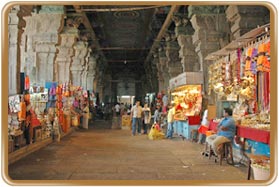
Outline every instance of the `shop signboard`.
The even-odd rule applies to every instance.
[[[169,83],[171,91],[172,90],[180,86],[187,85],[199,85],[203,84],[203,76],[202,72],[185,72],[178,75],[178,76],[171,79],[170,79]]]

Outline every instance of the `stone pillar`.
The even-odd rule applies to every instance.
[[[152,92],[158,92],[159,88],[159,83],[157,74],[158,70],[157,69],[156,62],[152,61],[151,64],[151,69],[152,73],[151,76],[152,86],[153,84]]]
[[[102,103],[104,99],[104,85],[99,79],[99,82],[97,84],[97,91],[99,94],[100,103]]]
[[[91,49],[89,48],[88,47],[88,52],[85,58],[85,61],[83,66],[82,77],[82,87],[86,89],[87,91],[87,79],[89,67],[89,58],[91,53]]]
[[[160,47],[158,50],[159,57],[159,61],[158,68],[161,70],[157,73],[159,73],[159,81],[160,79],[163,83],[163,86],[162,84],[159,91],[166,90],[168,88],[170,76],[169,73],[169,69],[170,67],[168,65],[168,59],[166,55],[166,52],[163,47]]]
[[[20,45],[19,40],[20,42],[21,38],[25,24],[24,20],[22,18],[24,14],[24,13],[20,6],[14,6],[11,10],[8,16],[8,25],[9,41],[8,58],[9,64],[8,62],[9,70],[9,84],[8,89],[9,87],[8,94],[11,95],[18,94],[20,91]]]
[[[153,60],[152,62],[153,66],[156,66],[157,72],[156,71],[156,76],[158,80],[158,91],[163,90],[164,88],[164,79],[163,72],[164,68],[160,67],[163,65],[161,65],[162,61],[160,63],[159,56],[158,52],[154,52],[153,55]]]
[[[177,38],[178,43],[180,47],[179,54],[180,59],[181,57],[181,61],[183,72],[195,72],[200,71],[200,66],[198,62],[198,57],[196,52],[195,51],[195,46],[193,45],[192,36],[194,34],[194,30],[191,23],[185,15],[181,15],[175,14],[177,15],[172,16],[176,26],[175,29],[175,34]]]
[[[89,58],[88,67],[88,73],[86,83],[87,81],[87,90],[94,90],[93,86],[94,82],[94,80],[96,72],[96,67],[97,61],[96,56],[91,55]]]
[[[72,84],[75,86],[82,86],[82,73],[84,69],[85,59],[86,56],[88,52],[88,43],[83,41],[78,41],[74,46],[75,53],[73,58],[72,63],[70,67]]]
[[[226,21],[225,10],[225,6],[189,6],[189,13],[191,20],[192,25],[195,30],[193,37],[193,43],[195,47],[195,50],[198,55],[198,61],[203,72],[204,76],[204,91],[207,96],[208,84],[208,67],[212,62],[204,60],[208,54],[216,51],[220,49],[225,46],[229,42],[228,33],[230,33],[229,28],[228,22]]]
[[[52,6],[42,5],[39,13],[32,13],[32,16],[26,17],[24,18],[26,22],[26,28],[22,39],[23,59],[22,69],[30,78],[30,84],[36,83],[42,86],[44,86],[45,81],[54,81],[54,61],[56,54],[56,46],[58,42],[58,34],[62,29],[64,25],[64,6]]]
[[[231,27],[232,39],[234,40],[241,36],[247,32],[257,27],[268,23],[269,21],[270,23],[269,18],[264,17],[268,14],[269,10],[266,7],[262,6],[241,6],[229,5],[226,11],[226,16],[230,23],[231,23]]]
[[[181,73],[182,73],[182,66],[179,57],[179,50],[180,48],[178,44],[176,39],[175,34],[167,34],[165,38],[166,42],[166,46],[165,51],[166,49],[167,64],[169,76],[169,79],[175,77]],[[169,85],[169,80],[166,86],[165,84],[166,91]]]
[[[106,103],[107,103],[111,101],[111,98],[113,98],[112,91],[112,81],[111,83],[112,77],[111,77],[112,75],[108,73],[106,74],[105,75],[104,86],[103,93],[104,91],[103,96],[103,102]]]
[[[75,43],[79,35],[79,30],[75,27],[67,20],[67,26],[65,27],[60,35],[61,41],[60,45],[56,48],[58,49],[58,53],[55,62],[56,65],[55,68],[56,81],[60,83],[70,82],[70,65],[72,62],[72,58],[74,55],[74,50],[73,46]]]

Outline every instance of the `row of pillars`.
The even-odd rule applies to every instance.
[[[19,89],[19,72],[24,72],[30,76],[31,82],[42,84],[45,81],[57,81],[66,82],[70,81],[75,85],[80,85],[87,89],[103,90],[104,68],[101,63],[97,72],[95,67],[98,63],[98,59],[89,48],[86,40],[81,40],[78,27],[82,20],[78,17],[67,20],[66,26],[64,28],[64,10],[63,6],[43,6],[38,13],[25,10],[18,6],[13,7],[9,16],[9,95],[18,93]],[[149,82],[153,91],[167,90],[170,78],[174,77],[183,72],[191,72],[202,71],[204,75],[204,88],[205,94],[207,93],[208,67],[211,62],[206,61],[205,57],[210,53],[220,49],[233,40],[252,29],[270,21],[265,17],[267,9],[261,6],[189,6],[188,11],[189,15],[174,15],[173,20],[175,23],[175,33],[165,35],[165,44],[153,53],[153,59],[148,66],[148,80],[143,82]]]
[[[175,33],[165,35],[163,47],[159,47],[157,51],[154,51],[149,73],[158,78],[158,90],[167,90],[169,84],[169,80],[174,77],[183,72],[195,72],[202,71],[204,76],[204,91],[207,96],[208,74],[208,66],[213,62],[206,61],[205,57],[209,54],[220,49],[235,39],[259,25],[263,25],[269,22],[269,17],[265,17],[268,13],[268,9],[262,6],[238,6],[232,5],[228,6],[188,6],[188,15],[179,14],[173,15],[173,20],[175,23]],[[208,98],[214,100],[214,98]]]
[[[85,36],[81,36],[78,27],[82,21],[82,17],[77,17],[66,19],[66,26],[64,26],[65,17],[64,8],[63,6],[44,6],[44,4],[39,12],[34,12],[34,10],[27,10],[19,6],[14,6],[9,14],[9,21],[8,25],[9,35],[9,95],[11,95],[19,93],[19,72],[23,72],[30,77],[30,85],[35,84],[44,86],[45,81],[56,81],[60,83],[66,83],[70,82],[76,86],[81,86],[87,90],[95,90],[102,86],[97,79],[100,79],[102,75],[102,71],[98,71],[97,68],[101,68],[102,64],[98,62],[98,56],[92,51],[88,45],[87,39]]]

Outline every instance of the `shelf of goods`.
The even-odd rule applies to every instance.
[[[266,144],[270,144],[270,125],[269,114],[265,113],[260,113],[262,114],[253,114],[245,116],[241,119],[241,123],[237,126],[237,134],[240,138],[241,137],[259,142],[265,143]]]

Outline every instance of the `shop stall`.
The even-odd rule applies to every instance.
[[[175,118],[174,127],[174,133],[178,134],[178,135],[184,137],[182,138],[190,139],[192,130],[197,130],[200,124],[200,114],[202,106],[202,94],[203,76],[201,72],[185,72],[170,80],[171,100],[172,103],[175,103],[175,113],[174,120]]]
[[[246,157],[251,154],[254,155],[263,155],[269,158],[270,154],[270,149],[269,145],[270,141],[270,57],[270,34],[269,36],[270,25],[268,24],[257,28],[245,34],[222,49],[209,55],[205,58],[214,62],[209,68],[209,95],[214,92],[217,95],[218,101],[226,101],[233,110],[233,118],[235,119],[237,126],[236,138],[234,140],[233,145],[236,159]]]
[[[59,84],[56,82],[46,82],[44,87],[35,84],[31,85],[26,84],[22,94],[20,94],[9,96],[8,102],[9,104],[8,125],[9,147],[9,153],[27,145],[39,142],[42,140],[49,138],[54,138],[54,134],[67,133],[72,124],[71,121],[72,116],[77,114],[72,114],[72,108],[74,100],[74,96],[78,95],[78,97],[82,98],[81,88],[75,89],[69,83]],[[53,123],[57,124],[56,133],[55,131]],[[76,107],[80,107],[79,102]]]

